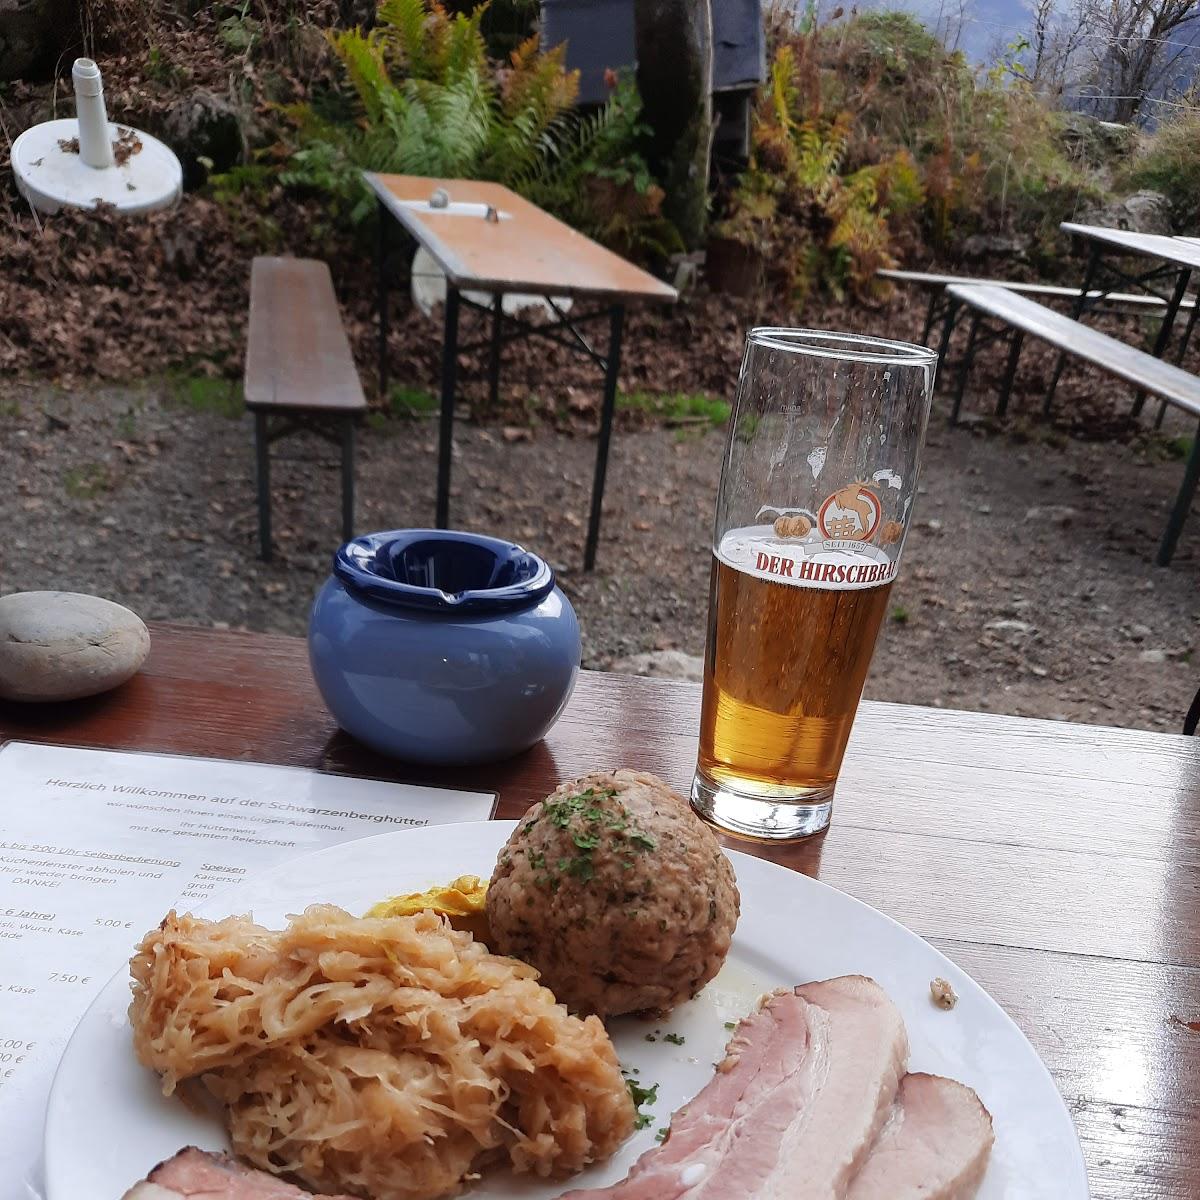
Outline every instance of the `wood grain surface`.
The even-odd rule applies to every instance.
[[[365,411],[366,403],[340,313],[328,266],[318,260],[263,256],[253,259],[244,383],[245,404],[250,409],[297,409],[344,412]]]
[[[1088,225],[1064,221],[1059,227],[1065,232],[1074,236],[1104,244],[1116,250],[1145,257],[1158,258],[1183,268],[1200,269],[1200,245],[1191,239],[1144,233],[1128,230]]]
[[[946,291],[955,300],[1092,363],[1114,376],[1149,391],[1193,416],[1200,415],[1200,377],[1058,312],[1002,286],[958,283],[949,286]]]
[[[1195,1200],[1200,1190],[1200,739],[869,702],[860,708],[837,795],[833,826],[825,837],[782,850],[731,842],[846,889],[927,937],[979,980],[1027,1033],[1059,1083],[1080,1131],[1096,1200]],[[302,640],[157,625],[150,659],[141,674],[111,695],[61,706],[0,706],[0,737],[256,760],[392,779],[461,785],[499,791],[499,815],[512,818],[563,780],[593,769],[623,765],[653,770],[683,791],[694,767],[700,693],[694,685],[584,672],[566,713],[544,743],[513,761],[453,772],[410,768],[376,756],[340,734],[315,692]]]
[[[430,254],[454,284],[475,291],[561,296],[581,296],[673,302],[678,298],[675,289],[561,222],[500,184],[476,181],[367,173],[366,180],[391,213]],[[413,208],[412,202],[427,202],[436,189],[445,188],[452,202],[493,206],[502,219],[491,223],[479,217]]]

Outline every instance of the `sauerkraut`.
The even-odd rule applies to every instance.
[[[486,1161],[506,1156],[516,1171],[562,1177],[611,1154],[633,1129],[634,1111],[613,1047],[599,1019],[572,1017],[538,981],[536,970],[517,960],[497,956],[431,911],[404,917],[356,918],[333,906],[312,906],[277,932],[240,917],[213,922],[171,913],[142,943],[131,962],[134,992],[130,1015],[138,1058],[161,1075],[164,1093],[195,1077],[223,1104],[234,1151],[261,1168],[292,1176],[318,1191],[349,1192],[376,1200],[418,1200],[451,1194]]]

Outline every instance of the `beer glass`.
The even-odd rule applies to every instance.
[[[757,327],[747,337],[716,507],[699,755],[690,801],[707,821],[738,835],[767,839],[795,839],[824,830],[830,821],[835,784],[911,519],[936,365],[936,353],[915,345],[847,334]]]

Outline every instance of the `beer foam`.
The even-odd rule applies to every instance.
[[[830,590],[858,590],[885,585],[895,580],[899,557],[893,559],[881,548],[856,540],[824,538],[816,529],[803,538],[780,538],[769,524],[738,529],[727,532],[714,549],[715,556],[732,569],[768,581],[800,587]]]

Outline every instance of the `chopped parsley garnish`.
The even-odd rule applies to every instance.
[[[644,1040],[648,1042],[653,1043],[657,1041],[655,1034],[651,1033],[645,1034]]]
[[[553,876],[565,876],[585,884],[595,877],[594,851],[601,847],[605,833],[624,840],[627,846],[626,853],[635,852],[632,857],[618,859],[622,868],[631,870],[636,852],[646,853],[658,849],[657,839],[634,825],[627,809],[618,801],[615,807],[604,808],[606,803],[617,800],[617,788],[590,788],[580,793],[545,801],[539,815],[522,828],[528,829],[543,817],[557,828],[569,832],[574,853],[548,865],[543,852],[530,852],[529,863],[537,873],[533,879],[537,886],[557,891],[560,880]]]
[[[666,1140],[669,1132],[669,1128],[662,1127],[657,1130],[655,1135],[655,1139],[659,1144]]]
[[[732,1021],[728,1021],[724,1023],[725,1029],[731,1031],[737,1029],[737,1023]]]
[[[631,1076],[638,1069],[634,1068],[632,1072],[624,1072],[626,1084],[631,1098],[635,1107],[638,1111],[634,1123],[635,1129],[643,1129],[648,1127],[652,1120],[652,1114],[640,1111],[643,1107],[652,1105],[656,1102],[659,1087],[657,1083],[644,1087]]]
[[[594,866],[589,853],[576,856],[569,864],[566,869],[567,874],[585,883],[591,880],[594,875]]]
[[[681,1046],[685,1044],[685,1037],[675,1033],[668,1033],[663,1036],[663,1040],[678,1046]]]

